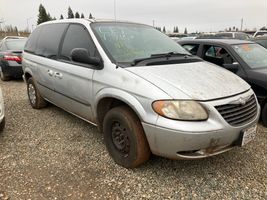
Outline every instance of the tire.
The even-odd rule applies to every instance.
[[[107,149],[109,153],[116,163],[126,168],[134,168],[144,163],[150,158],[151,152],[145,135],[141,124],[139,119],[133,111],[129,108],[125,106],[120,106],[112,109],[107,113],[104,119],[103,125],[104,139]]]
[[[0,131],[1,133],[4,129],[5,127],[5,117],[4,117],[0,124]]]
[[[5,75],[2,71],[1,69],[0,73],[0,77],[2,81],[9,81],[10,79],[10,77]]]
[[[266,102],[263,107],[262,110],[261,116],[262,120],[262,123],[264,127],[267,127],[267,102]]]
[[[30,104],[31,104],[32,108],[36,109],[40,109],[46,106],[47,104],[47,103],[41,95],[37,87],[36,88],[35,80],[34,82],[33,78],[29,78],[27,81],[27,92]]]

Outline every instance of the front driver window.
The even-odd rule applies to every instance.
[[[205,49],[207,49],[204,55],[204,60],[211,62],[220,66],[223,66],[225,64],[233,64],[235,61],[231,55],[223,48],[218,46],[209,46]]]
[[[78,24],[71,24],[69,27],[65,36],[62,48],[60,55],[60,58],[66,60],[71,61],[71,51],[75,48],[82,48],[87,49],[90,55],[91,56],[95,56],[96,49],[92,40],[86,28]]]

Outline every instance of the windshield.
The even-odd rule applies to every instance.
[[[10,50],[23,50],[24,46],[26,42],[26,39],[15,39],[13,40],[8,40],[6,43],[7,49]]]
[[[238,55],[248,64],[250,68],[255,69],[253,68],[258,68],[267,67],[267,49],[266,49],[258,44],[240,44],[238,45],[233,45],[233,48]]]
[[[132,62],[137,59],[150,57],[155,54],[162,54],[171,52],[191,55],[174,41],[164,34],[149,26],[139,24],[127,23],[111,23],[105,22],[107,23],[92,23],[91,26],[99,41],[112,61],[117,63],[124,62]]]

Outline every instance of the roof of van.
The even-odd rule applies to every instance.
[[[41,24],[40,25],[48,24],[59,23],[71,23],[75,22],[77,23],[84,22],[86,21],[90,23],[97,22],[115,22],[130,23],[141,24],[143,23],[139,23],[128,21],[122,20],[106,19],[93,19],[77,18],[74,18],[70,19],[63,19],[48,21]]]

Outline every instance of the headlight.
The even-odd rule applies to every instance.
[[[152,106],[155,112],[160,115],[167,118],[179,120],[194,121],[206,120],[208,119],[208,115],[207,111],[197,102],[193,101],[180,100],[182,101],[176,100],[161,100],[153,102]]]

